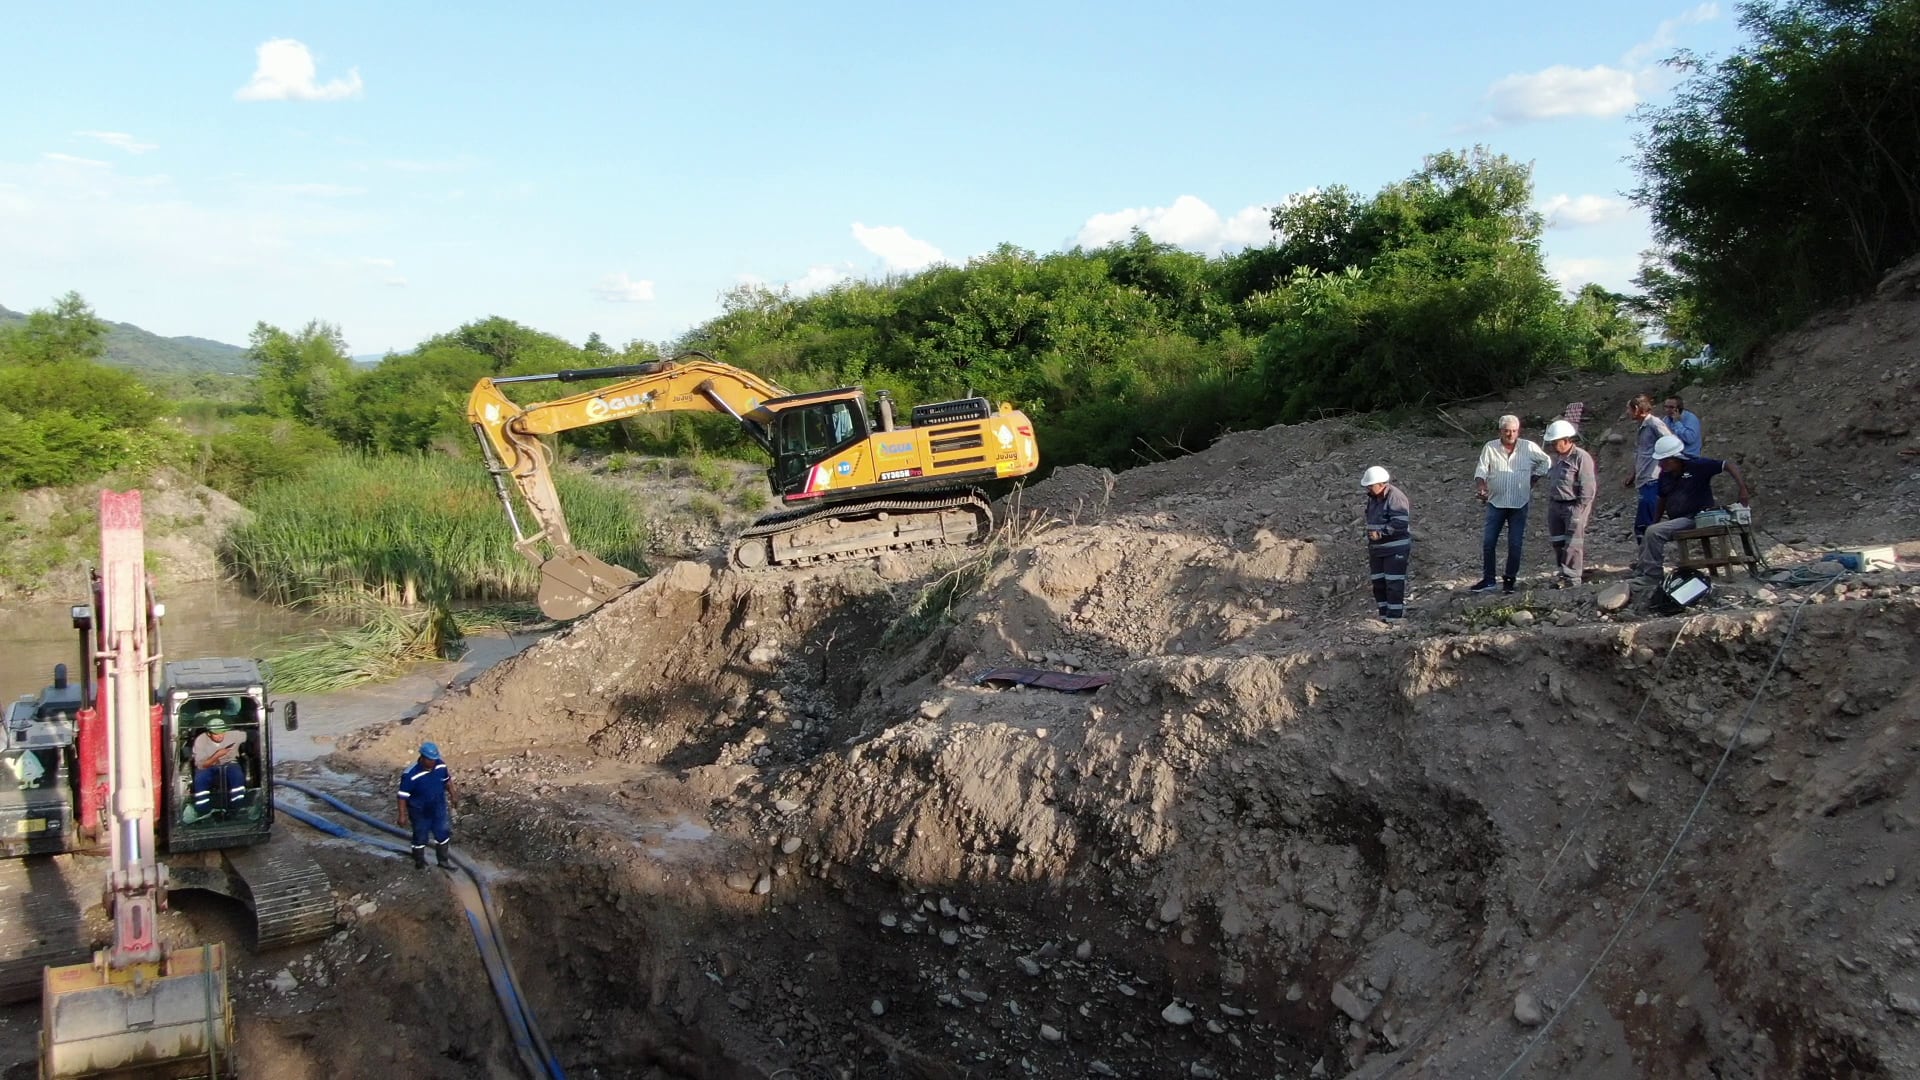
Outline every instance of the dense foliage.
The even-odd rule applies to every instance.
[[[1920,250],[1920,0],[1765,0],[1741,6],[1741,25],[1752,41],[1717,64],[1684,55],[1675,62],[1687,76],[1671,105],[1647,112],[1639,144],[1637,200],[1649,210],[1661,248],[1638,282],[1674,338],[1717,342],[1724,352],[1741,350],[1819,308],[1867,292],[1889,268]]]
[[[108,329],[79,295],[69,292],[50,309],[36,310],[25,319],[0,329],[0,488],[26,488],[80,482],[118,470],[148,467],[177,453],[179,438],[161,422],[162,403],[152,389],[131,373],[99,364]]]

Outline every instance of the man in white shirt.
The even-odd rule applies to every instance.
[[[1487,504],[1482,534],[1483,578],[1470,589],[1474,592],[1490,592],[1503,586],[1506,593],[1514,592],[1521,559],[1532,484],[1549,471],[1552,460],[1536,443],[1520,438],[1521,424],[1516,415],[1503,415],[1498,422],[1499,438],[1484,445],[1474,476],[1478,498]],[[1508,537],[1504,579],[1495,582],[1495,551],[1501,528],[1506,528]]]

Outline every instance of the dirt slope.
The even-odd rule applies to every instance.
[[[1113,475],[1068,468],[1025,495],[1018,535],[969,561],[790,576],[740,575],[684,562],[407,723],[365,733],[340,760],[379,773],[435,737],[471,790],[461,836],[501,867],[509,903],[534,906],[525,933],[547,962],[531,988],[572,1075],[871,1077],[1905,1076],[1920,1073],[1920,900],[1911,866],[1919,817],[1920,579],[1912,570],[1863,575],[1824,592],[1736,581],[1685,620],[1597,610],[1594,587],[1487,600],[1460,591],[1479,574],[1473,458],[1500,412],[1518,412],[1533,430],[1577,400],[1610,488],[1625,474],[1618,412],[1643,379],[1549,381],[1410,431],[1334,420],[1234,435],[1204,454]],[[1743,462],[1775,561],[1805,560],[1813,548],[1920,540],[1920,469],[1915,466],[1920,309],[1910,286],[1783,340],[1756,378],[1685,394],[1707,424],[1707,453]],[[1373,622],[1357,534],[1359,472],[1377,462],[1390,467],[1415,504],[1414,619],[1393,632]],[[1111,674],[1093,695],[981,688],[976,673],[1007,662]],[[1630,495],[1613,487],[1589,557],[1608,575],[1625,571]],[[1544,576],[1543,521],[1530,528],[1528,574]]]

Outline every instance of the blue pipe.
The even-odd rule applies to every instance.
[[[531,1010],[518,991],[518,979],[498,920],[501,910],[484,876],[476,872],[467,860],[457,852],[451,852],[454,861],[476,885],[483,905],[489,916],[489,925],[495,949],[512,983],[511,1003],[519,1012],[538,1049],[538,1054],[550,1080],[565,1080],[563,1070],[539,1028]],[[276,780],[283,786],[318,799],[359,821],[389,834],[410,839],[410,834],[398,825],[365,813],[328,792],[292,780]],[[508,1007],[509,1001],[503,997],[503,1008]]]
[[[521,994],[497,919],[498,907],[486,882],[461,855],[450,852],[456,864],[475,885],[487,918],[484,930],[479,915],[468,911],[470,927],[519,1053],[537,1075],[543,1075],[549,1080],[566,1080],[564,1071],[537,1026],[532,1010]],[[275,805],[278,810],[324,833],[395,853],[410,853],[410,845],[358,833],[276,798]],[[327,792],[294,781],[277,779],[280,785],[318,799],[354,819],[391,835],[411,838],[406,830],[356,809]]]

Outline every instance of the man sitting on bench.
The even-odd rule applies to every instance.
[[[1666,543],[1678,533],[1693,529],[1696,514],[1717,507],[1711,485],[1712,478],[1724,471],[1736,481],[1741,503],[1751,503],[1751,492],[1738,466],[1731,462],[1701,457],[1686,457],[1681,438],[1667,434],[1656,442],[1653,452],[1659,471],[1655,523],[1647,529],[1641,540],[1636,566],[1635,585],[1653,586],[1659,583],[1664,572],[1664,551]]]

